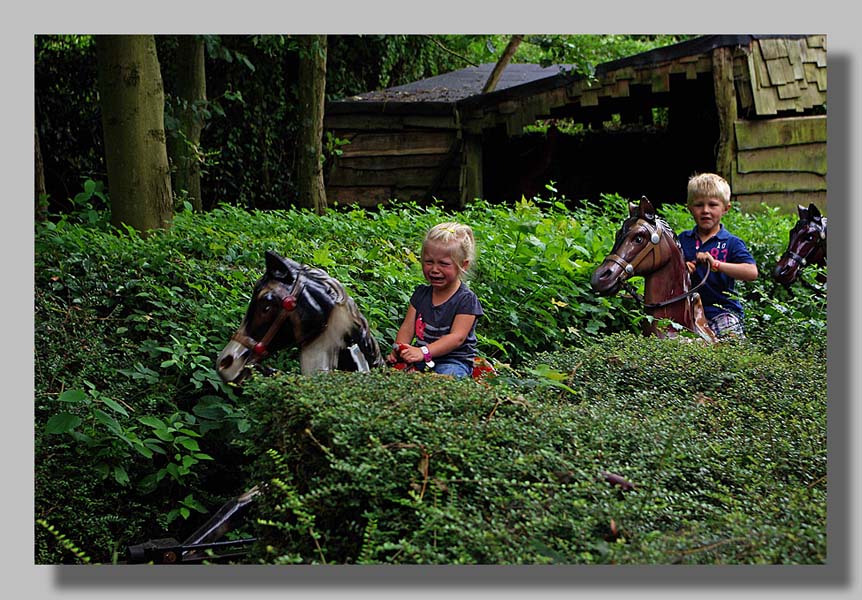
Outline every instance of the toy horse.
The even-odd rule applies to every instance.
[[[707,323],[700,297],[696,292],[698,286],[692,287],[681,247],[674,232],[665,221],[657,217],[654,208],[647,198],[643,197],[639,204],[629,203],[629,216],[618,231],[612,251],[595,270],[591,278],[591,286],[599,295],[609,296],[614,294],[625,285],[630,277],[638,275],[643,276],[645,281],[643,302],[646,312],[657,319],[668,319],[695,333],[708,342],[716,342],[717,338]],[[672,338],[675,332],[659,330],[654,323],[647,323],[645,333]]]
[[[245,318],[228,343],[219,354],[216,365],[218,373],[224,381],[238,383],[248,374],[250,368],[258,364],[265,358],[287,347],[299,347],[301,372],[305,374],[331,370],[366,371],[384,364],[378,344],[370,332],[368,323],[340,282],[321,270],[284,258],[271,251],[266,251],[266,273],[256,282]]]
[[[789,241],[787,249],[778,260],[773,270],[773,278],[778,282],[786,286],[792,284],[797,278],[801,269],[807,265],[812,264],[823,267],[827,265],[827,218],[822,216],[815,204],[811,203],[808,208],[798,205],[798,211],[799,219],[789,233]]]

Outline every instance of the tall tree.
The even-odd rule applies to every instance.
[[[204,125],[203,110],[206,100],[205,62],[204,41],[201,36],[182,35],[177,37],[176,70],[176,89],[179,103],[177,114],[178,130],[168,138],[168,149],[173,168],[173,188],[175,192],[185,191],[190,202],[196,211],[202,211],[200,146],[201,134]]]
[[[44,221],[47,217],[47,193],[45,179],[44,169],[38,132],[35,128],[34,146],[35,154],[35,219],[38,221]]]
[[[113,225],[119,227],[124,224],[144,233],[152,229],[169,227],[173,217],[172,195],[164,126],[164,94],[154,37],[150,35],[110,35],[96,37],[99,89],[101,98],[102,120]]]
[[[297,170],[298,190],[298,205],[312,209],[318,214],[323,214],[327,206],[322,160],[322,147],[327,51],[327,37],[323,35],[305,35],[299,37],[299,53],[298,94],[300,107],[298,145],[298,166]]]

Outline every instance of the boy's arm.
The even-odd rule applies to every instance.
[[[734,279],[742,281],[752,281],[758,278],[758,270],[755,263],[733,263],[721,261],[713,257],[710,253],[704,252],[699,252],[696,257],[698,262],[703,262],[708,263],[710,270],[722,273]],[[693,270],[690,265],[689,272]]]
[[[733,263],[718,261],[714,261],[716,266],[715,271],[723,273],[734,279],[741,281],[753,281],[757,279],[758,275],[758,270],[756,264],[752,263]]]

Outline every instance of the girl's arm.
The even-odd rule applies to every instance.
[[[444,356],[464,343],[477,317],[470,314],[456,314],[450,332],[427,346],[433,359]],[[410,362],[420,362],[424,360],[424,355],[417,346],[409,346],[401,351],[401,359]],[[395,343],[409,343],[412,339],[405,342],[399,342],[402,330],[400,330]]]
[[[478,316],[469,314],[457,314],[454,319],[449,333],[441,337],[433,343],[428,345],[432,358],[444,356],[464,344]]]
[[[410,303],[405,317],[396,336],[395,344],[405,344],[409,345],[413,340],[415,333],[416,310],[414,306]],[[399,359],[394,350],[392,350],[387,358],[387,362],[395,362]],[[406,356],[402,354],[402,360],[408,360]]]

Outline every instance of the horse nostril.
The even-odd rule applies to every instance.
[[[226,355],[219,363],[219,370],[229,369],[233,362],[233,357],[230,355]]]

